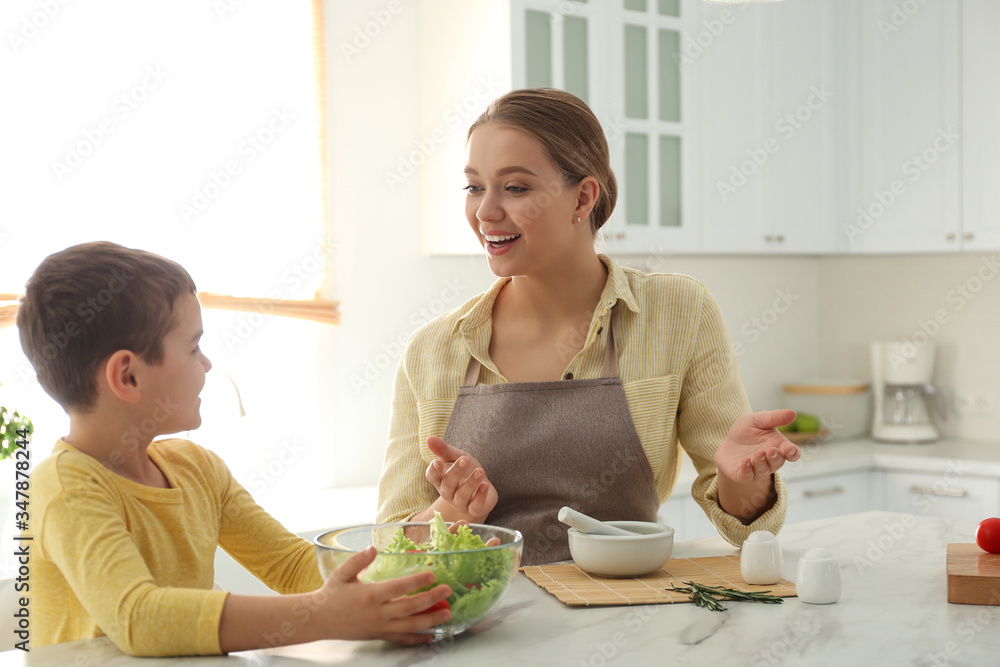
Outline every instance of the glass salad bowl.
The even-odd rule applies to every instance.
[[[320,573],[324,580],[341,564],[355,553],[373,544],[378,552],[374,561],[358,576],[360,581],[371,582],[400,577],[424,571],[433,571],[437,578],[429,588],[445,583],[453,590],[447,600],[452,616],[449,621],[424,632],[434,635],[435,641],[462,633],[486,617],[501,598],[518,571],[524,539],[519,531],[481,524],[460,525],[451,529],[438,515],[431,522],[404,522],[343,528],[321,534],[314,539]],[[495,539],[493,547],[484,545]]]

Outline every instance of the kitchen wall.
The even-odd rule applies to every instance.
[[[321,365],[328,371],[320,400],[334,412],[333,426],[324,436],[331,444],[329,465],[335,468],[335,483],[341,487],[374,484],[381,469],[390,409],[392,383],[404,339],[419,325],[478,294],[494,280],[483,257],[428,257],[420,253],[421,172],[417,164],[411,173],[399,165],[424,139],[418,126],[417,14],[414,3],[368,1],[336,4],[336,12],[327,11],[327,31],[331,237],[334,244],[331,275],[323,296],[341,301],[342,324],[328,332],[323,342]],[[641,268],[692,275],[705,283],[718,299],[736,342],[745,384],[755,410],[781,406],[781,383],[816,376],[821,358],[817,338],[819,266],[814,258],[693,257],[666,255],[659,249],[654,253],[620,258],[624,263]],[[446,130],[465,133],[467,121]],[[458,99],[477,94],[472,90],[455,92]]]
[[[821,305],[818,315],[819,372],[828,377],[871,378],[869,344],[873,340],[909,341],[920,348],[932,342],[937,348],[935,383],[943,390],[951,413],[940,429],[948,437],[995,441],[1000,428],[998,405],[1000,390],[1000,345],[996,344],[1000,325],[1000,279],[994,280],[1000,270],[996,254],[850,257],[826,257],[818,259],[818,295]],[[955,414],[955,391],[973,392],[991,404],[983,414]]]

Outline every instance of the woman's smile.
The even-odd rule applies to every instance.
[[[485,246],[488,253],[495,256],[508,252],[521,237],[521,234],[508,234],[484,233],[482,237],[486,240]]]

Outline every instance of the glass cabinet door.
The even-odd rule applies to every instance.
[[[513,3],[514,54],[513,59],[515,88],[555,87],[572,93],[591,105],[590,92],[593,88],[591,60],[595,37],[593,33],[594,17],[601,9],[584,0],[524,0]],[[524,42],[517,48],[520,27]]]
[[[616,170],[622,180],[622,197],[608,235],[609,244],[625,251],[658,254],[675,250],[693,250],[699,247],[700,235],[690,220],[691,208],[687,205],[685,173],[692,173],[685,159],[691,124],[684,111],[685,93],[693,76],[684,70],[681,52],[684,27],[681,2],[677,0],[618,0],[609,22],[611,32],[608,43],[613,52],[610,59],[618,69],[613,75],[613,113],[620,119],[624,140],[612,148]]]
[[[604,126],[620,191],[615,212],[600,234],[609,251],[660,254],[674,250],[698,250],[701,236],[692,223],[694,198],[687,192],[688,184],[683,175],[691,172],[691,150],[686,139],[692,124],[684,110],[686,93],[695,79],[684,71],[681,52],[684,35],[683,0],[607,0],[599,3],[568,0],[521,0],[514,3],[514,87],[554,86],[575,94],[589,104]],[[609,93],[594,97],[595,89]],[[517,38],[519,25],[524,42]]]

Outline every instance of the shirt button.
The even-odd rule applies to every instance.
[[[564,377],[564,379],[568,380],[572,380],[573,378],[574,377],[572,372],[567,372]]]

